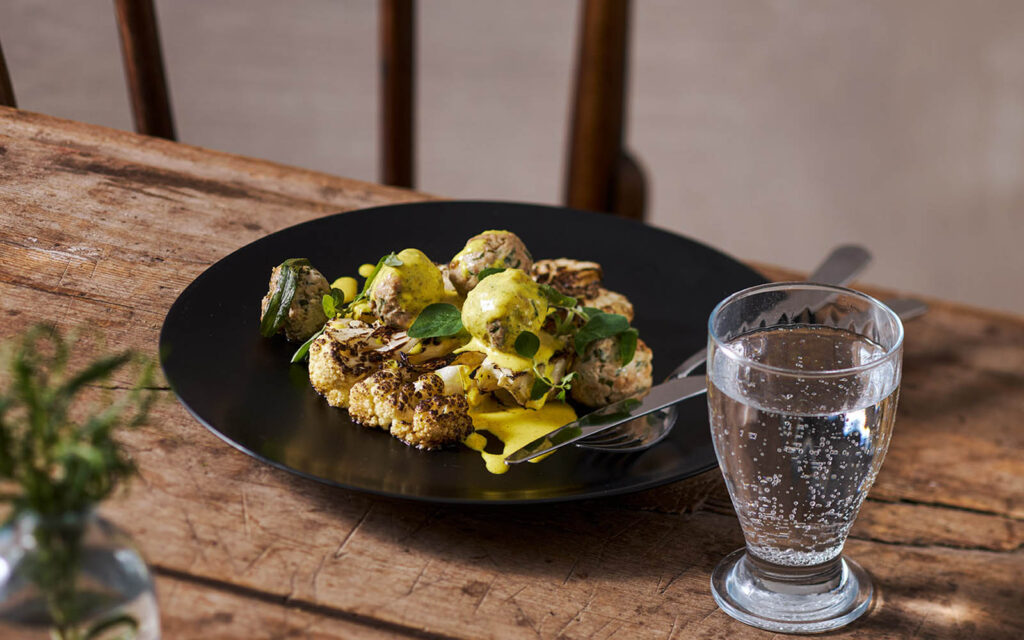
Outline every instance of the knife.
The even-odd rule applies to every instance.
[[[562,447],[615,426],[657,411],[681,401],[701,394],[707,391],[706,376],[702,374],[674,378],[655,386],[642,398],[628,398],[600,408],[529,443],[506,457],[505,462],[509,464],[517,464],[537,458]],[[915,299],[903,298],[886,301],[903,320],[918,317],[927,311],[927,304]]]

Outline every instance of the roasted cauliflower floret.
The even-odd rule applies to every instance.
[[[652,351],[642,340],[638,341],[633,359],[625,365],[620,363],[618,337],[611,337],[595,341],[588,346],[583,356],[576,364],[574,369],[578,375],[573,382],[571,390],[571,397],[582,404],[592,407],[600,407],[614,402],[645,393],[652,386]]]
[[[384,362],[393,358],[410,341],[404,333],[387,327],[374,327],[357,320],[340,318],[329,321],[323,334],[313,341],[309,351],[309,378],[314,389],[324,397],[331,406],[345,408],[349,405],[349,393],[352,386],[381,368]]]
[[[383,369],[352,385],[349,395],[349,413],[352,420],[357,423],[369,427],[378,427],[388,431],[396,417],[408,411],[408,394],[403,388],[406,383],[397,371]]]
[[[582,261],[563,258],[536,261],[532,268],[531,274],[537,283],[550,285],[562,294],[579,299],[593,298],[598,294],[603,274],[601,265],[595,262]]]
[[[287,316],[278,331],[285,334],[286,340],[304,342],[321,328],[327,320],[321,301],[323,296],[330,293],[330,285],[324,276],[309,264],[293,267],[296,271],[297,279],[295,292],[288,310]],[[282,266],[279,265],[272,270],[268,291],[261,303],[261,318],[265,315],[271,299],[282,285]]]
[[[468,412],[469,405],[465,397],[456,395],[451,396],[435,395],[422,400],[416,405],[412,421],[395,421],[390,428],[391,435],[410,445],[423,449],[432,449],[459,442],[473,431],[473,424]]]
[[[490,268],[500,268],[519,269],[529,273],[533,264],[532,257],[522,241],[516,234],[503,230],[489,230],[470,238],[463,249],[453,257],[449,265],[449,276],[452,283],[459,293],[464,296],[478,284],[478,276],[481,271]]]
[[[447,371],[444,377],[435,373],[422,374],[414,382],[403,382],[398,372],[380,371],[357,383],[351,388],[349,413],[353,421],[365,426],[385,428],[394,436],[413,446],[429,449],[459,442],[472,431],[472,421],[468,413],[469,404],[463,392],[461,371]]]
[[[397,254],[400,266],[383,265],[371,284],[368,295],[373,313],[385,324],[397,328],[408,329],[422,310],[429,305],[446,299],[444,281],[440,270],[418,249],[406,249]]]
[[[594,296],[581,300],[581,304],[586,307],[592,307],[597,308],[607,313],[611,313],[623,315],[631,322],[634,320],[634,309],[632,304],[627,297],[622,294],[600,287]]]
[[[489,358],[484,360],[476,372],[475,379],[480,391],[492,393],[507,400],[511,399],[516,405],[532,408],[540,408],[551,394],[555,393],[554,389],[535,401],[531,398],[536,377],[532,370],[515,370],[500,366]],[[557,384],[566,374],[571,362],[572,352],[562,352],[553,356],[547,364],[538,366],[546,377]]]

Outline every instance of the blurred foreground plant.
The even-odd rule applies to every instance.
[[[34,519],[35,550],[27,573],[43,595],[53,627],[51,636],[65,640],[96,637],[121,624],[131,631],[139,625],[130,616],[104,620],[85,632],[78,628],[89,606],[75,590],[87,513],[114,490],[122,480],[135,469],[112,436],[117,429],[139,426],[146,421],[155,396],[151,389],[154,373],[154,363],[131,351],[102,356],[74,371],[68,366],[77,338],[66,339],[50,327],[35,327],[4,347],[5,368],[0,373],[0,498],[13,506],[7,525],[27,516]],[[135,372],[135,384],[116,399],[108,383],[116,372],[127,367]]]

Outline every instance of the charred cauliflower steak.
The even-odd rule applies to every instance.
[[[593,298],[598,295],[603,274],[601,265],[595,262],[580,261],[565,258],[538,260],[532,267],[531,274],[537,283],[550,285],[562,294],[579,299]]]
[[[489,230],[471,238],[460,252],[453,257],[449,264],[449,278],[460,295],[464,296],[479,283],[478,274],[485,269],[496,268],[518,269],[529,273],[534,261],[520,238],[512,232],[501,230]]]
[[[323,396],[332,407],[346,408],[349,403],[349,392],[353,385],[380,369],[383,363],[396,355],[409,342],[404,334],[387,327],[374,327],[357,320],[338,318],[328,322],[323,333],[313,341],[309,351],[309,379],[315,390]]]
[[[304,265],[297,267],[297,284],[286,318],[279,330],[290,341],[304,342],[320,329],[327,320],[321,301],[323,296],[330,293],[330,286],[325,277],[312,266]],[[261,317],[266,314],[270,301],[281,285],[281,276],[282,266],[279,265],[272,270],[268,291],[261,303]]]
[[[571,388],[571,397],[582,404],[592,407],[599,407],[644,393],[652,386],[652,351],[642,340],[638,341],[633,359],[627,364],[623,366],[619,360],[619,337],[612,337],[595,341],[588,346],[583,356],[576,364],[574,369],[578,375]]]

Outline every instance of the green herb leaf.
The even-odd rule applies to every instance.
[[[514,346],[517,353],[524,358],[533,358],[540,347],[540,341],[538,336],[528,331],[523,331],[517,337]]]
[[[625,366],[633,360],[637,346],[638,336],[638,332],[635,328],[631,328],[619,334],[619,358],[621,366]]]
[[[324,312],[328,319],[333,318],[336,313],[336,305],[334,297],[329,294],[324,294],[322,297],[322,307]]]
[[[284,261],[279,267],[279,274],[276,282],[277,286],[261,319],[260,332],[263,337],[271,337],[278,331],[286,319],[297,288],[299,269],[304,266],[311,266],[307,258],[295,258]]]
[[[547,299],[550,304],[558,307],[571,308],[575,307],[577,303],[577,299],[563,294],[553,287],[546,284],[540,284],[539,287],[541,292]]]
[[[393,252],[383,258],[383,264],[387,266],[396,267],[403,266],[403,262],[397,257],[397,255]]]
[[[445,337],[455,335],[463,329],[461,313],[455,306],[447,303],[435,303],[428,306],[421,311],[407,333],[411,338]]]
[[[593,317],[599,315],[605,314],[605,312],[599,308],[589,307],[582,307],[582,312],[588,319]]]
[[[542,377],[537,376],[532,387],[530,398],[532,402],[540,399],[552,388],[549,382]]]
[[[628,318],[619,314],[610,314],[601,312],[600,314],[592,315],[588,321],[575,337],[575,348],[578,355],[583,356],[587,347],[591,342],[616,335],[630,329]]]
[[[306,357],[312,344],[325,330],[327,325],[325,325],[298,348],[291,358],[290,363],[297,363]]]
[[[478,282],[484,280],[485,278],[498,273],[504,272],[507,269],[503,267],[489,267],[480,271],[477,275]]]
[[[331,288],[330,294],[325,294],[322,299],[322,304],[324,312],[328,319],[334,318],[344,307],[345,294],[342,290],[335,288]]]

